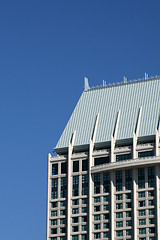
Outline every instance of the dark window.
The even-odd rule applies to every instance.
[[[87,195],[88,193],[88,175],[82,175],[82,195]]]
[[[51,229],[51,234],[57,234],[57,229],[55,228],[56,229]]]
[[[124,154],[122,155],[116,155],[116,162],[127,160],[131,159],[132,158],[131,154]]]
[[[67,162],[63,163],[61,163],[61,174],[66,174],[67,172]]]
[[[140,189],[145,188],[145,169],[144,168],[140,168],[139,170],[138,168],[138,188]]]
[[[122,191],[122,171],[116,171],[116,191]]]
[[[155,180],[154,167],[149,167],[148,170],[148,187],[154,187],[155,185]]]
[[[57,202],[52,202],[51,204],[51,208],[56,208],[57,206]]]
[[[125,173],[125,184],[126,190],[132,190],[132,170],[126,170]]]
[[[109,163],[109,155],[108,157],[104,157],[96,158],[94,160],[94,165],[99,165],[107,163]]]
[[[58,179],[56,178],[54,179],[52,179],[52,192],[51,193],[52,199],[57,199],[58,197]]]
[[[72,232],[78,232],[78,226],[73,226],[72,228]]]
[[[72,217],[72,223],[78,223],[79,219],[78,217],[74,217],[73,219]]]
[[[96,194],[100,193],[100,174],[94,174],[94,194]]]
[[[58,163],[56,164],[52,164],[52,175],[57,175],[58,173]]]
[[[65,228],[63,227],[64,228],[60,228],[60,233],[65,233]]]
[[[82,160],[82,171],[88,171],[88,159],[86,160]]]
[[[73,172],[79,172],[79,161],[74,161],[73,164]]]
[[[61,179],[61,198],[66,198],[67,196],[67,179],[68,178],[64,177],[62,178]]]
[[[138,158],[142,158],[147,157],[154,156],[154,151],[146,151],[144,152],[138,152]]]
[[[73,176],[73,196],[78,196],[79,194],[79,176]]]
[[[110,191],[110,173],[104,173],[103,176],[103,192],[105,193],[109,193]]]

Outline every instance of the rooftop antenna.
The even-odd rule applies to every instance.
[[[127,77],[124,76],[123,78],[123,82],[126,83],[127,83]]]
[[[86,76],[84,79],[84,91],[88,91],[86,90],[90,89],[88,81],[88,78]]]
[[[107,86],[106,85],[106,81],[103,80],[103,87]]]
[[[148,74],[146,72],[145,74],[145,80],[149,79],[148,78]]]

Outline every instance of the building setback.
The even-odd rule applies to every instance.
[[[89,88],[88,81],[85,77],[85,88],[54,150],[57,154],[57,156],[48,155],[48,186],[47,209],[47,240],[91,240],[95,239],[114,240],[130,239],[139,240],[160,240],[160,78],[155,78],[112,85],[95,88]]]

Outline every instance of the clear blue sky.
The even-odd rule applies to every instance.
[[[143,78],[146,71],[150,76],[160,75],[160,15],[160,1],[137,0],[131,1],[83,0],[79,1],[73,0],[69,1],[55,0],[40,1],[34,0],[23,1],[13,0],[0,1],[0,134],[0,187],[1,191],[0,204],[0,239],[7,240],[44,240],[46,235],[46,203],[47,181],[47,155],[55,146],[83,90],[83,78],[87,75],[91,86],[101,85],[103,79],[109,83],[122,81],[124,75],[131,79]]]

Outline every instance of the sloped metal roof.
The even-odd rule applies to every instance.
[[[61,136],[55,149],[63,148],[68,147],[69,142],[74,131],[76,131],[76,135],[75,139],[74,146],[89,144],[93,131],[97,113],[99,113],[99,118],[96,136],[95,143],[99,143],[109,141],[111,141],[111,137],[113,134],[117,116],[117,113],[120,109],[119,126],[118,124],[117,140],[124,139],[132,138],[135,130],[138,113],[140,107],[142,107],[139,132],[138,137],[144,136],[155,135],[156,130],[157,128],[160,111],[160,79],[150,79],[148,80],[140,81],[116,85],[109,86],[100,88],[90,89],[83,92],[78,102],[76,107],[71,116]]]

